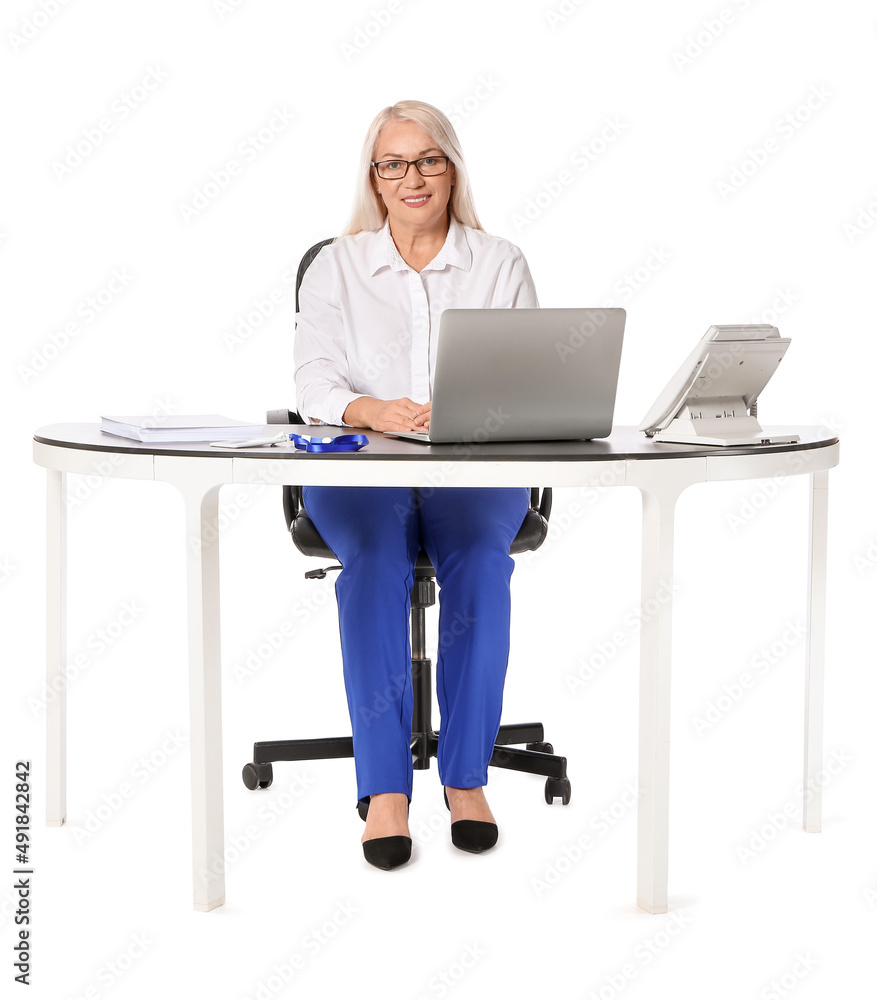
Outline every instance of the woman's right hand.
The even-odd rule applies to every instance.
[[[429,413],[429,404],[419,404],[406,397],[392,400],[380,400],[372,397],[364,396],[352,401],[345,410],[342,419],[346,425],[373,429],[377,431],[423,431],[428,425],[428,418],[425,427],[423,422],[416,424],[414,418]]]

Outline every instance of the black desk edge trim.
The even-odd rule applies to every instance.
[[[829,439],[803,443],[733,447],[718,446],[707,448],[701,445],[672,445],[676,448],[692,450],[656,451],[652,454],[613,452],[584,456],[580,454],[561,455],[479,455],[476,460],[487,459],[500,462],[578,462],[584,458],[591,461],[643,461],[711,457],[718,455],[750,456],[765,453],[799,452],[824,448],[840,442],[836,436]],[[90,444],[61,441],[34,434],[33,440],[46,445],[74,450],[101,451],[127,454],[155,456],[213,458],[257,457],[289,460],[305,453],[297,451],[275,448],[194,450],[183,448],[165,452],[149,450],[122,444],[126,439],[120,437],[112,444]],[[306,460],[353,461],[408,461],[413,455],[437,461],[445,461],[457,458],[465,462],[471,456],[456,456],[453,451],[455,444],[415,445],[423,452],[400,454],[373,454],[365,450],[358,452],[308,453]],[[479,450],[492,445],[477,443]],[[497,442],[498,447],[516,442]],[[650,440],[643,435],[643,443],[647,444]]]

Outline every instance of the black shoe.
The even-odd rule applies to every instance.
[[[365,860],[374,866],[386,870],[392,870],[410,861],[412,843],[411,838],[405,836],[397,835],[387,837],[373,838],[362,843]],[[357,801],[357,809],[362,821],[366,821],[371,797]],[[410,815],[410,799],[407,804]]]
[[[481,853],[491,848],[496,844],[498,837],[498,828],[496,824],[484,821],[460,820],[451,824],[451,837],[453,845],[459,849],[472,853]]]
[[[412,841],[410,837],[396,835],[367,840],[362,843],[363,853],[366,861],[372,865],[384,870],[392,870],[408,862],[411,856]]]
[[[451,823],[451,837],[453,845],[459,849],[472,853],[481,853],[496,845],[498,837],[498,828],[496,824],[484,821],[466,820],[462,820]],[[443,787],[444,800],[449,812],[450,807],[446,791]]]

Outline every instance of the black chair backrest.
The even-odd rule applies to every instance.
[[[301,261],[298,269],[295,290],[295,302],[296,312],[299,312],[299,291],[304,275],[308,268],[322,248],[334,241],[334,237],[322,241],[312,247],[306,252]]]
[[[283,486],[283,507],[288,530],[292,531],[296,518],[302,510],[301,486]],[[322,248],[335,241],[333,237],[319,242],[310,248],[301,259],[297,272],[295,288],[295,311],[299,312],[299,291],[305,273]],[[268,411],[267,418],[267,424],[301,424],[306,422],[298,412],[286,409]]]

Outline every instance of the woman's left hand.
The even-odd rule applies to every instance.
[[[422,426],[425,431],[429,429],[430,420],[431,402],[428,402],[422,405],[414,414],[413,418],[415,424]]]

